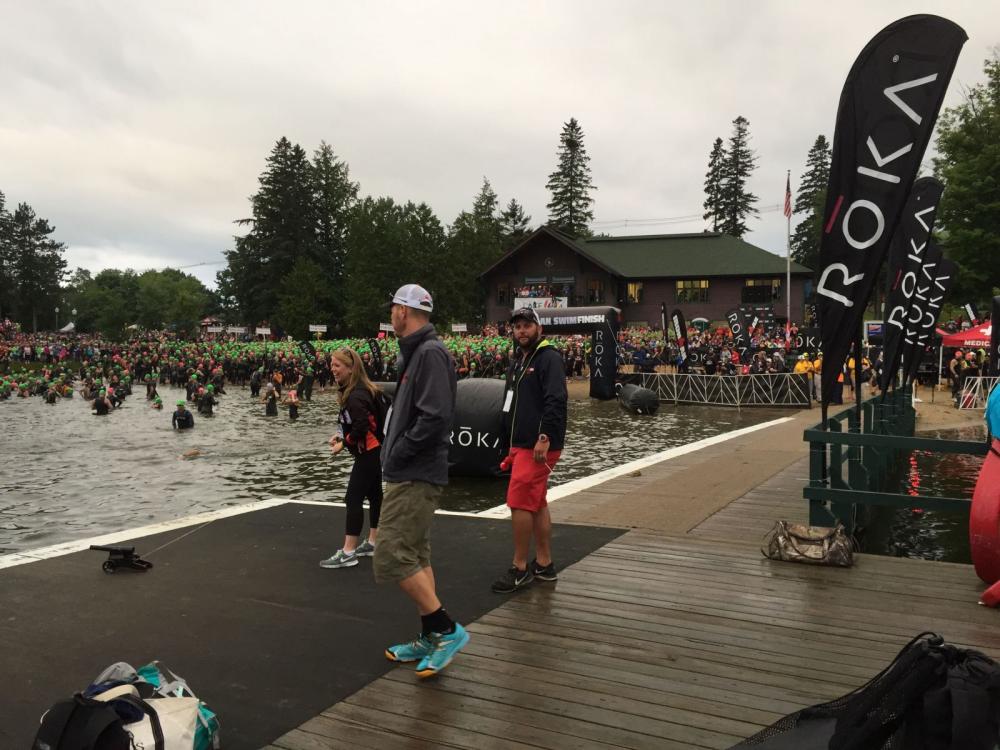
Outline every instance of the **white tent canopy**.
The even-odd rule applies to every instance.
[[[59,330],[64,333],[75,332],[75,322],[70,322]]]

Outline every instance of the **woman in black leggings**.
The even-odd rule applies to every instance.
[[[354,459],[345,499],[347,509],[344,545],[330,557],[320,562],[323,568],[340,568],[356,566],[360,557],[374,554],[382,495],[382,483],[380,457],[380,443],[377,437],[378,413],[376,397],[379,392],[367,376],[361,357],[353,349],[343,348],[334,352],[331,361],[331,371],[340,389],[338,398],[340,405],[339,430],[330,440],[331,451],[336,456],[345,446]],[[369,504],[369,534],[367,540],[359,544],[364,522],[363,502],[367,497]]]

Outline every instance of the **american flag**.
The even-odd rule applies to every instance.
[[[792,212],[792,196],[790,188],[790,174],[786,178],[786,189],[783,214],[787,218],[791,218]]]

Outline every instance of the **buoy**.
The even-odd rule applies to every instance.
[[[659,400],[657,394],[652,390],[633,384],[617,384],[618,400],[622,407],[633,413],[651,415],[655,414],[659,406]]]
[[[1000,581],[1000,438],[995,438],[981,468],[973,495],[969,526],[971,554],[976,573],[986,583],[992,585]]]

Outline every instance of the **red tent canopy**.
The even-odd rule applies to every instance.
[[[987,322],[953,334],[944,335],[942,343],[944,347],[974,348],[989,347],[992,328],[991,322]]]

